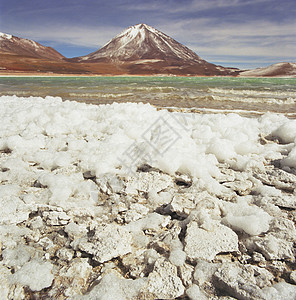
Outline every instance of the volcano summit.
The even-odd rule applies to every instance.
[[[95,63],[106,62],[127,68],[129,74],[165,74],[188,75],[234,75],[237,70],[214,65],[202,59],[194,52],[167,35],[156,29],[145,24],[139,24],[128,28],[116,36],[100,49],[88,55],[75,58],[71,61]]]

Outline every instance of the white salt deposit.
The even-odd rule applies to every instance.
[[[294,224],[291,220],[289,230],[284,225],[295,205],[296,123],[282,115],[269,113],[257,118],[248,118],[235,114],[208,114],[170,113],[166,110],[158,110],[149,104],[131,103],[96,106],[62,100],[56,97],[31,97],[1,96],[0,101],[0,205],[0,253],[3,259],[0,264],[2,286],[0,292],[20,298],[26,292],[25,285],[37,297],[40,290],[50,287],[51,299],[60,294],[60,285],[67,284],[63,295],[110,298],[134,298],[146,296],[152,298],[170,298],[183,297],[185,292],[192,300],[209,297],[208,292],[223,287],[233,297],[249,292],[244,290],[245,283],[252,278],[251,290],[259,291],[266,286],[266,294],[279,298],[295,296],[294,286],[280,283],[270,287],[269,279],[257,284],[259,275],[244,271],[243,257],[256,250],[271,263],[287,259],[293,262]],[[216,282],[210,283],[216,269],[209,267],[212,272],[196,273],[189,262],[199,265],[201,260],[213,267],[226,251],[230,257],[236,252],[235,269],[242,274],[241,285],[233,288],[231,279],[223,270],[215,275]],[[85,265],[85,278],[73,279],[79,272],[79,264]],[[289,211],[280,212],[282,207],[288,207]],[[89,294],[90,283],[95,285]]]
[[[21,284],[29,287],[33,291],[39,291],[50,286],[54,278],[52,271],[53,266],[48,262],[44,262],[36,260],[32,260],[24,265],[23,267],[11,276],[11,282]]]

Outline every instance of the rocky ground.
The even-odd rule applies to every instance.
[[[276,118],[263,118],[273,133],[264,135],[264,130],[254,138],[255,148],[252,142],[235,145],[235,151],[226,145],[241,138],[241,124],[233,140],[219,139],[217,144],[209,143],[206,156],[201,156],[196,168],[188,169],[197,173],[174,171],[171,167],[178,160],[177,141],[171,149],[174,155],[171,159],[168,150],[164,155],[170,159],[168,165],[159,159],[154,165],[138,164],[137,170],[128,175],[119,171],[109,172],[101,161],[111,152],[107,162],[115,155],[116,146],[112,147],[110,136],[115,138],[115,146],[121,138],[117,131],[123,127],[130,135],[132,129],[126,121],[142,117],[146,113],[137,114],[142,108],[148,115],[160,117],[154,124],[162,120],[162,126],[168,124],[160,118],[170,113],[159,112],[148,106],[133,105],[93,106],[49,100],[18,100],[4,102],[6,111],[1,127],[3,137],[0,141],[0,199],[1,203],[0,224],[0,299],[231,299],[296,299],[296,272],[295,253],[296,231],[296,178],[294,121],[268,122]],[[203,130],[212,134],[230,124],[228,131],[232,139],[235,120],[242,120],[247,132],[260,125],[257,121],[234,116],[199,116],[191,126],[197,130],[194,146],[201,150],[206,141],[198,127],[203,124]],[[192,130],[181,155],[188,155],[185,151],[194,137]],[[99,115],[107,123],[110,110],[110,126],[102,127]],[[79,112],[83,125],[74,121],[74,112]],[[132,118],[118,112],[129,107],[128,115],[136,111]],[[99,148],[103,156],[90,155]],[[204,126],[214,121],[211,131]],[[140,119],[139,124],[146,128],[147,124]],[[52,113],[55,121],[47,122]],[[57,107],[61,113],[66,108],[64,116],[57,113]],[[95,163],[99,164],[97,170],[91,168]],[[209,168],[212,160],[216,168]],[[115,119],[122,123],[114,125]],[[212,159],[214,154],[220,161]],[[171,135],[175,132],[171,126]]]
[[[296,214],[296,172],[287,173],[269,162],[263,171],[238,172],[225,164],[218,165],[224,177],[219,182],[228,188],[229,193],[216,194],[204,189],[189,176],[182,174],[171,176],[144,164],[134,176],[123,178],[113,175],[96,178],[84,173],[85,185],[95,185],[97,189],[98,205],[91,210],[82,208],[66,210],[54,205],[35,204],[34,199],[50,192],[50,184],[39,180],[30,181],[15,172],[13,182],[7,182],[0,187],[2,195],[15,193],[7,201],[15,200],[14,207],[5,203],[0,217],[8,224],[13,218],[17,218],[17,225],[1,225],[1,287],[2,299],[66,299],[70,298],[101,299],[227,299],[294,299],[296,292],[295,250],[296,232],[295,228]],[[2,184],[6,174],[13,171],[6,165],[12,153],[1,153]],[[73,169],[59,168],[53,171],[53,176],[64,174],[79,174],[79,169],[73,165]],[[259,187],[268,189],[277,188],[281,195],[261,196]],[[31,166],[31,171],[37,173],[38,166]],[[21,190],[16,186],[16,182],[22,185]]]

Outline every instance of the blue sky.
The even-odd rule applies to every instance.
[[[278,62],[287,61],[296,62],[296,0],[157,0],[129,0],[125,1],[113,0],[104,1],[96,0],[0,0],[0,31],[18,36],[35,40],[47,46],[52,46],[67,57],[71,57],[85,55],[98,49],[116,35],[128,27],[140,23],[145,23],[158,29],[190,48],[203,58],[211,62],[225,66],[244,68],[251,68],[263,66]]]

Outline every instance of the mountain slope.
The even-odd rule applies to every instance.
[[[237,70],[214,65],[202,59],[195,53],[191,50],[160,31],[152,27],[145,24],[140,24],[130,27],[115,37],[100,49],[88,55],[75,58],[71,61],[82,62],[90,62],[94,63],[105,62],[109,62],[115,64],[120,64],[124,66],[129,74],[165,74],[188,75],[233,75]]]
[[[276,77],[289,76],[296,77],[296,63],[292,63],[285,62],[281,63],[278,63],[271,65],[267,67],[259,68],[251,70],[241,72],[239,76],[246,77]]]
[[[0,52],[5,53],[14,54],[27,57],[42,58],[53,60],[60,60],[65,57],[53,48],[44,46],[32,40],[16,37],[12,35],[3,33],[0,32]]]

